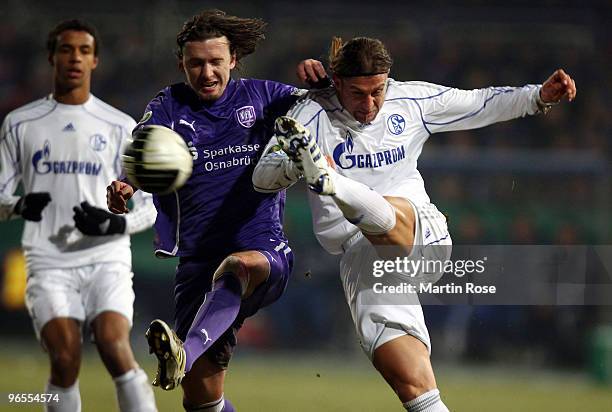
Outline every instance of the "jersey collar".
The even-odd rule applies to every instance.
[[[69,104],[60,103],[54,98],[52,93],[48,95],[47,99],[53,103],[56,107],[58,109],[66,111],[71,111],[80,110],[84,108],[89,109],[94,105],[94,101],[95,97],[94,95],[90,93],[87,101],[82,104],[75,105]]]

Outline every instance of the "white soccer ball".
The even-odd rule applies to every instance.
[[[133,140],[127,147],[122,156],[123,168],[130,182],[138,188],[146,192],[158,194],[167,194],[180,189],[191,175],[193,166],[193,158],[183,138],[171,129],[157,125],[149,125],[137,130],[133,133]]]

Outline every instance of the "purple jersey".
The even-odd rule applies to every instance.
[[[153,197],[157,211],[155,247],[158,255],[213,257],[238,251],[255,249],[274,240],[286,240],[282,227],[285,193],[264,194],[254,191],[252,183],[252,173],[257,162],[272,134],[274,120],[285,113],[297,98],[297,88],[276,82],[250,79],[230,80],[223,95],[216,102],[206,103],[185,83],[175,84],[164,89],[150,102],[138,127],[155,124],[171,128],[184,138],[194,158],[192,175],[181,189],[172,194]]]

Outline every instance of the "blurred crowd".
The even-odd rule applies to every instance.
[[[447,215],[455,244],[608,244],[612,230],[610,170],[612,123],[612,29],[609,23],[612,7],[606,1],[515,1],[512,8],[499,1],[446,2],[441,0],[401,4],[385,0],[370,4],[312,1],[306,5],[279,1],[225,2],[216,6],[234,14],[261,17],[269,23],[267,40],[256,54],[246,59],[239,75],[296,83],[294,68],[301,59],[310,57],[324,60],[332,34],[348,38],[361,35],[377,37],[386,43],[395,61],[391,76],[399,80],[419,80],[466,89],[541,83],[557,68],[564,68],[576,81],[578,92],[576,101],[556,107],[547,114],[496,125],[479,130],[432,135],[418,164],[433,202]],[[109,3],[93,0],[77,11],[66,1],[11,1],[1,10],[0,47],[0,115],[50,92],[50,73],[44,47],[48,28],[61,19],[79,15],[97,25],[102,39],[100,64],[93,81],[94,94],[139,119],[147,102],[166,84],[182,80],[173,53],[175,35],[184,20],[205,5],[187,1],[161,1]],[[303,187],[290,191],[286,216],[287,229],[298,259],[295,276],[284,299],[262,315],[262,333],[258,333],[256,321],[242,336],[269,346],[269,322],[274,323],[278,341],[291,341],[294,348],[353,347],[352,332],[342,298],[335,257],[326,257],[313,239]],[[482,307],[476,308],[427,308],[433,335],[440,337],[443,347],[462,356],[492,356],[498,339],[511,346],[543,347],[551,360],[568,362],[567,353],[584,354],[585,337],[602,312],[595,308],[517,308]],[[574,363],[584,362],[584,356],[578,356]]]
[[[385,4],[353,6],[341,1],[332,5],[315,1],[306,9],[284,2],[224,3],[223,8],[232,13],[259,16],[269,22],[268,39],[254,56],[247,58],[239,75],[296,83],[294,68],[299,60],[309,57],[325,59],[331,35],[351,36],[366,35],[378,37],[386,42],[395,60],[391,75],[400,80],[420,80],[467,89],[543,82],[552,71],[561,66],[576,79],[579,95],[575,102],[557,107],[547,115],[495,125],[481,130],[433,135],[428,142],[420,165],[433,201],[451,216],[451,224],[456,242],[605,242],[610,235],[608,166],[612,147],[608,141],[612,130],[610,95],[612,84],[610,29],[605,17],[612,9],[603,2],[517,2],[512,9],[497,2],[467,1],[459,8],[452,2],[436,1],[426,6]],[[101,60],[92,85],[95,94],[139,119],[146,103],[166,84],[182,80],[173,55],[174,37],[184,19],[201,7],[194,2],[134,2],[106,7],[101,1],[81,10],[62,9],[63,1],[47,2],[14,2],[3,12],[5,24],[0,27],[0,115],[49,92],[50,74],[44,47],[47,28],[62,18],[76,14],[95,22],[102,36]],[[507,161],[505,170],[496,169],[498,157],[512,150],[546,151],[548,158],[529,158],[528,169],[524,158],[517,155]],[[446,168],[439,166],[463,158],[465,167]],[[436,162],[426,162],[429,152],[437,153]],[[551,169],[546,163],[567,163]],[[487,168],[485,152],[494,164]]]

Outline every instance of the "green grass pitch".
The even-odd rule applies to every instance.
[[[226,383],[226,394],[240,412],[251,412],[376,411],[404,411],[392,392],[369,364],[364,356],[355,355],[343,359],[313,355],[260,353],[251,352],[247,355],[237,356],[232,362]],[[511,371],[498,368],[482,368],[436,365],[438,383],[445,401],[452,411],[509,411],[577,411],[602,412],[612,410],[612,388],[597,386],[583,376],[529,371]],[[8,404],[7,393],[31,393],[42,392],[48,369],[46,356],[31,344],[4,346],[0,353],[0,394],[0,411],[14,412],[41,411],[41,405],[23,404]],[[114,387],[96,353],[89,348],[84,357],[80,378],[80,384],[84,412],[107,412],[116,410]],[[156,388],[155,392],[160,412],[181,411],[181,391],[164,392]],[[156,366],[154,358],[144,356],[139,347],[139,361],[151,377]]]

